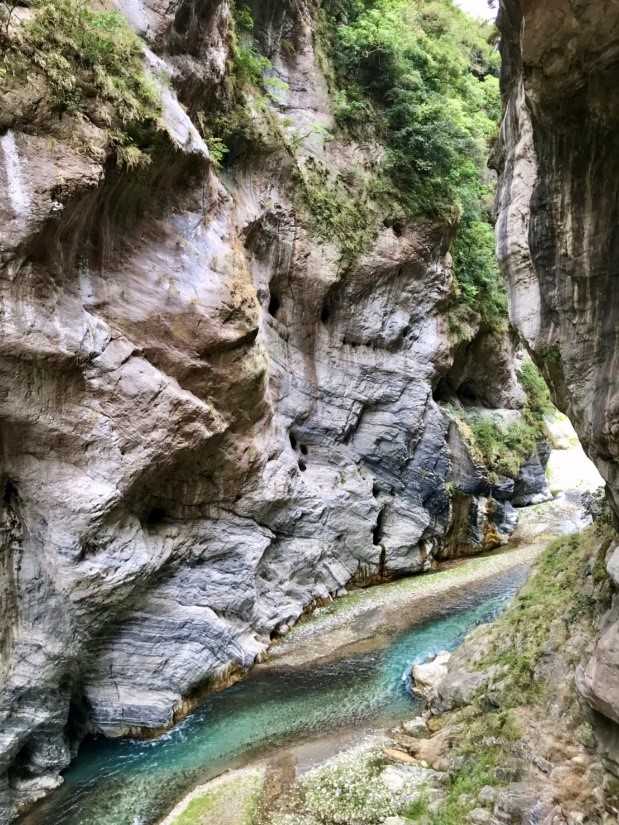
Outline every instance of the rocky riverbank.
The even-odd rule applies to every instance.
[[[601,478],[578,444],[571,444],[568,450],[553,450],[549,462],[549,474],[555,497],[550,501],[519,510],[519,524],[507,548],[474,559],[448,563],[440,571],[342,595],[330,604],[316,609],[309,617],[298,622],[283,639],[278,639],[269,650],[267,663],[257,666],[262,668],[311,663],[364,648],[380,647],[396,628],[433,618],[448,609],[451,597],[461,593],[464,588],[483,587],[484,582],[498,575],[530,566],[551,537],[580,530],[584,524],[581,494],[596,489],[601,483]]]
[[[552,460],[556,493],[555,500],[524,510],[516,536],[518,549],[457,564],[447,571],[348,595],[296,626],[285,639],[273,647],[269,662],[260,667],[290,667],[344,655],[358,645],[380,647],[381,619],[393,622],[415,604],[422,617],[428,593],[443,605],[452,590],[521,565],[534,563],[534,572],[506,613],[492,624],[479,627],[450,658],[444,674],[427,686],[427,709],[420,717],[404,721],[397,730],[374,734],[365,741],[329,740],[323,748],[314,743],[312,759],[303,758],[303,745],[287,747],[257,766],[262,772],[262,793],[269,797],[268,811],[259,805],[254,814],[247,813],[247,824],[310,825],[320,822],[319,803],[346,824],[499,825],[533,820],[545,825],[608,824],[615,821],[616,785],[596,747],[588,716],[579,705],[575,685],[574,669],[588,650],[612,595],[603,560],[614,535],[608,522],[586,527],[580,494],[600,480],[578,446]],[[228,823],[225,805],[219,819],[186,819],[189,801],[198,808],[198,799],[210,800],[216,787],[209,784],[185,799],[165,821],[165,825],[208,822]],[[234,787],[246,775],[232,772],[219,781]]]
[[[494,623],[475,630],[450,660],[447,675],[431,690],[428,709],[421,717],[404,722],[398,730],[350,749],[299,772],[293,750],[263,764],[266,793],[267,779],[274,811],[239,822],[308,825],[323,822],[318,812],[331,809],[338,821],[357,825],[421,823],[428,825],[494,825],[535,821],[543,825],[615,824],[619,810],[616,779],[606,769],[586,713],[578,703],[573,671],[593,641],[601,614],[606,610],[611,596],[603,568],[604,552],[613,538],[607,526],[598,526],[552,543],[543,550],[530,579],[508,611]],[[217,819],[187,818],[188,802],[206,796],[210,800],[216,786],[208,785],[184,801],[166,821],[166,825],[207,822],[228,823],[224,809]],[[233,771],[222,782],[235,785],[243,776]]]

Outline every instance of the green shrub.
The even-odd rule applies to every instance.
[[[469,311],[477,312],[481,315],[483,324],[488,330],[499,331],[506,329],[507,313],[507,295],[498,268],[495,251],[494,230],[491,224],[486,220],[477,220],[464,217],[460,225],[451,249],[453,260],[453,269],[456,285],[454,307],[451,314],[452,326],[457,325],[461,316]]]
[[[466,813],[477,806],[476,798],[483,787],[500,784],[496,776],[496,768],[504,758],[505,754],[502,748],[483,746],[480,740],[464,762],[463,766],[456,773],[449,787],[447,795],[437,812],[432,814],[430,818],[431,825],[462,825],[466,820]],[[468,805],[464,797],[469,800]]]
[[[2,56],[2,91],[22,82],[34,72],[44,78],[55,113],[69,113],[85,118],[106,129],[120,163],[136,165],[148,162],[148,149],[157,125],[160,109],[156,92],[144,69],[142,44],[119,13],[95,10],[79,0],[34,0],[34,18],[23,25]]]
[[[525,362],[519,372],[519,376],[520,382],[527,395],[528,401],[528,409],[531,415],[534,420],[541,421],[544,415],[554,411],[554,406],[551,399],[549,390],[543,377],[533,362]]]
[[[341,249],[343,262],[350,263],[364,250],[374,237],[374,224],[369,191],[370,182],[358,176],[346,181],[340,176],[333,176],[326,167],[309,158],[307,164],[298,172],[297,200],[309,213],[314,230],[325,238],[337,241]]]
[[[505,327],[506,299],[494,252],[494,235],[490,220],[492,186],[484,175],[489,146],[496,135],[501,108],[498,85],[499,57],[494,46],[496,36],[493,27],[472,20],[447,0],[326,0],[320,34],[335,67],[335,112],[338,125],[356,140],[374,139],[384,144],[386,151],[381,172],[383,179],[375,193],[395,211],[402,209],[412,221],[427,218],[458,226],[453,247],[456,309],[478,313],[489,329]],[[451,315],[455,327],[461,322],[457,311]]]
[[[497,419],[483,416],[468,422],[474,444],[480,452],[484,462],[492,471],[514,478],[517,476],[524,463],[529,459],[536,449],[537,431],[525,421],[515,421],[506,426]]]
[[[415,821],[425,815],[427,811],[429,802],[429,796],[426,787],[422,787],[417,795],[410,801],[406,803],[399,809],[398,814],[403,817]]]

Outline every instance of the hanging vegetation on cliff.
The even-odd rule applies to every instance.
[[[96,11],[87,4],[69,0],[35,0],[28,15],[17,16],[14,3],[0,3],[0,17],[3,22],[0,57],[0,123],[7,127],[30,104],[34,111],[29,114],[29,128],[46,131],[44,122],[67,115],[92,124],[104,130],[119,164],[130,167],[147,164],[160,109],[156,91],[144,68],[143,45],[119,13],[107,11]],[[28,90],[35,90],[32,102]]]
[[[506,305],[494,253],[494,237],[490,219],[493,185],[486,168],[490,144],[496,134],[500,113],[498,81],[499,57],[495,47],[495,27],[470,19],[448,0],[327,0],[323,7],[321,31],[332,56],[337,99],[336,122],[355,140],[378,139],[386,148],[381,179],[376,194],[401,209],[411,220],[430,219],[458,226],[452,250],[457,287],[456,299],[460,309],[477,311],[488,328],[500,326],[506,314]]]

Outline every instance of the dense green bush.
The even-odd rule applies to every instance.
[[[527,395],[528,402],[527,409],[532,420],[540,423],[545,414],[553,412],[555,408],[552,402],[547,384],[534,363],[529,361],[523,364],[519,372],[519,380]]]
[[[20,27],[15,37],[9,40],[1,58],[0,79],[2,91],[26,81],[34,73],[42,77],[48,88],[53,110],[58,114],[68,113],[87,118],[106,129],[120,163],[132,166],[149,161],[144,149],[156,128],[159,111],[157,94],[144,69],[142,45],[119,13],[95,11],[86,3],[75,0],[34,0],[34,18]]]
[[[488,328],[499,328],[506,318],[506,302],[494,253],[494,237],[490,219],[492,189],[485,168],[490,144],[496,133],[501,110],[498,83],[499,56],[494,46],[495,28],[473,20],[459,10],[451,0],[326,0],[321,31],[334,66],[337,123],[356,140],[377,139],[385,145],[383,196],[413,219],[428,218],[458,226],[453,248],[454,268],[457,286],[455,299],[460,307],[479,312]]]
[[[500,474],[515,478],[523,465],[535,451],[538,434],[537,430],[526,421],[515,421],[506,426],[498,420],[484,416],[469,422],[475,445],[482,455],[484,462],[491,470]]]

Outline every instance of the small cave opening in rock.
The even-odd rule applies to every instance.
[[[168,523],[169,519],[169,515],[165,509],[161,507],[153,507],[148,513],[145,520],[145,524],[150,527],[157,526],[163,524]]]
[[[372,538],[374,546],[379,546],[383,538],[383,533],[385,514],[385,510],[383,507],[378,514],[376,523],[372,530]]]
[[[447,403],[455,399],[483,404],[483,399],[480,399],[473,386],[469,383],[464,382],[459,384],[456,389],[452,383],[449,374],[442,377],[433,391],[433,400],[437,402],[442,402]]]
[[[298,462],[299,469],[303,472],[307,469],[307,466],[305,462],[301,459],[299,459]]]
[[[374,498],[378,498],[378,495],[379,497],[381,491],[378,482],[374,481],[373,485],[372,486],[372,494]]]
[[[325,305],[322,309],[320,319],[323,324],[329,323],[328,322],[330,318],[331,314],[331,313],[330,309]]]
[[[448,380],[447,376],[443,376],[438,382],[432,393],[433,399],[436,402],[447,402],[453,398],[454,392]]]
[[[297,446],[297,441],[295,437],[292,433],[289,433],[289,438],[291,446],[293,450],[296,450]]]
[[[401,237],[404,233],[405,229],[405,222],[401,217],[397,216],[398,217],[389,217],[385,218],[383,222],[383,226],[388,229],[390,228],[397,237]]]
[[[274,318],[276,318],[280,308],[281,304],[280,299],[274,292],[270,297],[268,308],[268,313]]]
[[[300,447],[300,451],[302,455],[307,456],[308,454],[308,448],[305,444],[301,444]]]
[[[8,778],[8,783],[10,787],[16,787],[22,782],[29,780],[32,776],[32,772],[30,767],[31,757],[31,748],[29,742],[23,745],[14,758],[12,763],[7,772]]]
[[[65,725],[65,734],[68,742],[72,745],[80,742],[85,738],[88,733],[88,729],[90,713],[90,707],[85,697],[82,693],[78,692],[73,694],[70,700],[67,721]]]
[[[396,237],[400,237],[404,234],[405,228],[405,224],[401,218],[394,218],[391,228]]]
[[[15,502],[17,500],[18,496],[17,486],[15,482],[10,479],[7,479],[5,485],[3,496],[3,504],[5,508],[11,507]]]
[[[177,12],[174,22],[174,29],[179,35],[183,35],[187,33],[193,20],[195,20],[195,11],[192,4],[183,0]]]
[[[451,380],[451,376],[448,374],[442,377],[436,386],[432,393],[432,398],[437,402],[449,403],[451,401],[457,400],[486,406],[487,402],[479,396],[472,384],[464,382],[454,386]]]

